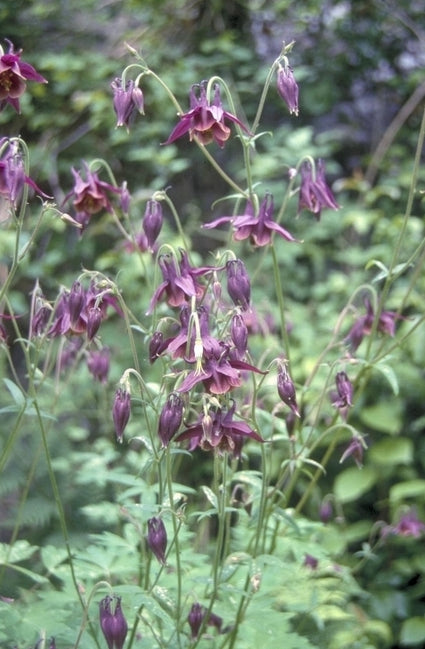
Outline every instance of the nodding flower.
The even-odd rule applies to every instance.
[[[26,89],[26,81],[34,81],[40,83],[47,83],[46,79],[36,71],[34,67],[27,63],[21,60],[22,49],[17,51],[14,50],[14,45],[6,39],[9,45],[9,50],[5,54],[0,45],[0,112],[8,103],[20,114],[20,106],[19,99],[24,93]]]
[[[213,141],[223,148],[231,133],[231,129],[225,124],[225,120],[238,124],[245,132],[249,133],[248,130],[236,116],[224,110],[221,100],[220,92],[220,88],[218,84],[214,84],[214,96],[212,102],[208,100],[207,95],[206,82],[193,85],[190,92],[190,110],[182,115],[179,122],[175,127],[165,143],[163,144],[170,144],[188,132],[191,141],[195,136],[201,144],[206,145]]]

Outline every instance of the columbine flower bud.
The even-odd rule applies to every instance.
[[[122,443],[123,435],[125,429],[129,420],[131,409],[131,396],[129,391],[123,388],[118,388],[115,395],[112,413],[116,433],[117,441]]]
[[[248,333],[248,329],[243,318],[240,314],[235,314],[232,318],[230,329],[231,337],[234,344],[240,356],[242,356],[246,353],[247,349]]]
[[[162,331],[155,331],[149,343],[149,360],[152,365],[157,358],[158,358],[162,350],[163,343],[164,339]]]
[[[171,393],[164,405],[159,418],[158,433],[163,447],[167,446],[181,425],[183,413],[183,401],[178,394]]]
[[[279,64],[277,76],[277,86],[279,94],[285,102],[289,110],[290,114],[298,115],[298,105],[299,89],[294,77],[292,69],[287,64],[283,66]]]
[[[149,248],[151,251],[161,230],[163,221],[162,210],[161,203],[155,200],[149,200],[147,204],[143,220],[143,228],[147,238]]]
[[[340,463],[344,462],[348,457],[352,456],[358,467],[358,468],[362,468],[363,464],[363,457],[364,447],[362,442],[359,437],[353,436],[352,440],[341,457]]]
[[[352,405],[353,386],[351,382],[346,373],[342,371],[342,372],[337,373],[335,380],[336,380],[337,395],[332,402],[334,407],[338,408],[343,419],[346,420],[347,418],[348,410]]]
[[[85,303],[85,292],[79,281],[75,281],[72,286],[69,295],[68,305],[71,325],[74,329],[77,325],[80,317],[80,315]]]
[[[103,349],[91,351],[89,354],[87,361],[87,366],[90,372],[96,380],[105,383],[107,379],[109,373],[110,361],[110,352],[108,348],[104,347]]]
[[[188,615],[188,621],[191,631],[192,638],[196,638],[198,636],[205,614],[204,608],[198,603],[194,603],[192,606]]]
[[[281,399],[285,404],[289,406],[294,414],[299,417],[300,415],[297,404],[296,397],[295,387],[293,382],[286,369],[283,365],[280,365],[278,372],[278,376],[277,385],[278,393]]]
[[[228,261],[226,265],[227,275],[227,289],[230,297],[235,304],[245,311],[249,309],[250,303],[250,295],[251,289],[250,280],[244,264],[242,260],[238,259]]]
[[[93,339],[98,331],[103,318],[102,314],[102,310],[98,307],[94,306],[87,310],[87,321],[86,326],[87,336],[89,340]]]
[[[121,597],[112,596],[106,596],[100,603],[100,625],[108,646],[108,649],[122,649],[124,644],[128,629],[127,623],[121,608]],[[114,600],[116,600],[115,608],[113,612],[111,609],[111,605]]]
[[[165,565],[166,561],[165,556],[167,544],[167,535],[165,526],[161,518],[153,517],[147,521],[148,527],[147,543],[150,549],[161,564]]]
[[[333,515],[333,510],[332,503],[328,500],[325,499],[321,504],[319,510],[319,514],[320,520],[324,523],[326,523],[330,521]]]
[[[117,127],[124,126],[128,129],[133,116],[136,111],[144,115],[144,99],[142,90],[131,80],[127,82],[125,88],[123,88],[121,78],[116,78],[111,84],[114,94],[113,101],[113,105],[117,118]]]

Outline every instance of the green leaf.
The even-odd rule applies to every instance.
[[[26,400],[24,395],[20,388],[12,381],[10,379],[4,378],[3,380],[7,388],[16,404],[21,407],[24,405]]]
[[[412,440],[406,438],[396,437],[394,438],[386,438],[374,444],[370,449],[368,453],[369,458],[373,463],[384,465],[407,464],[405,465],[411,464],[413,457],[413,445]]]
[[[398,380],[396,375],[393,369],[389,366],[385,364],[378,363],[372,367],[381,373],[386,379],[390,385],[395,396],[399,395],[399,389]]]
[[[397,484],[391,488],[389,494],[389,498],[391,503],[399,503],[399,502],[409,498],[417,499],[419,497],[425,497],[425,480],[419,479],[411,480]]]
[[[336,498],[342,503],[354,501],[369,490],[370,490],[377,480],[377,473],[368,467],[361,469],[353,467],[348,469],[347,469],[337,476],[334,485],[334,490]]]
[[[400,403],[396,401],[381,401],[371,406],[361,409],[360,416],[362,423],[374,430],[393,435],[399,433],[402,427],[402,422],[400,408]]]
[[[201,488],[211,505],[216,509],[218,508],[218,503],[216,495],[214,493],[209,487],[205,486],[201,486]]]
[[[412,646],[416,645],[421,644],[425,641],[425,619],[419,616],[410,618],[403,622],[401,629],[400,637],[400,641],[402,645],[408,646]]]

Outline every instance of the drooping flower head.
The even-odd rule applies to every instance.
[[[229,221],[232,225],[234,230],[233,238],[237,241],[245,240],[249,238],[253,245],[260,247],[270,244],[274,232],[288,241],[294,242],[297,241],[290,233],[277,223],[273,219],[274,202],[271,194],[267,193],[260,206],[258,215],[255,215],[254,207],[250,201],[247,202],[244,214],[232,216],[222,216],[202,226],[207,229],[211,229]]]
[[[165,565],[166,561],[167,535],[165,526],[163,520],[157,517],[153,517],[147,521],[148,529],[147,542],[150,549],[161,564]]]
[[[277,382],[278,393],[282,401],[289,406],[292,412],[296,417],[300,417],[300,415],[297,404],[295,386],[284,363],[279,363]]]
[[[0,215],[0,222],[7,219],[11,210],[16,208],[22,193],[25,184],[31,187],[37,193],[45,198],[49,198],[25,172],[25,166],[18,140],[7,140],[7,138],[0,138],[0,198],[2,203]]]
[[[191,141],[195,136],[203,146],[214,141],[222,148],[223,148],[231,133],[231,129],[226,125],[225,121],[227,120],[237,124],[248,133],[248,130],[236,116],[224,110],[221,100],[220,89],[218,84],[214,84],[214,96],[212,102],[208,100],[206,82],[193,85],[190,92],[190,110],[182,115],[179,122],[173,130],[166,142],[163,144],[170,144],[188,132]]]
[[[153,199],[148,201],[142,223],[148,246],[151,251],[153,250],[155,242],[158,237],[162,227],[163,222],[162,207],[159,201]]]
[[[198,282],[197,277],[215,270],[211,267],[205,267],[195,268],[191,266],[186,252],[181,249],[181,258],[178,264],[174,255],[166,254],[160,256],[158,261],[163,277],[163,281],[158,287],[152,297],[148,313],[151,313],[154,307],[165,292],[168,302],[171,306],[176,307],[184,305],[188,298],[196,297],[201,298],[205,291],[205,287]]]
[[[111,85],[114,94],[113,99],[113,105],[117,118],[116,126],[118,127],[125,126],[128,130],[133,117],[136,111],[143,115],[144,113],[144,99],[142,90],[137,86],[133,80],[129,80],[123,88],[122,83],[122,78],[115,78]]]
[[[21,60],[21,56],[22,50],[14,51],[14,45],[6,39],[9,45],[9,50],[5,54],[0,45],[0,112],[8,104],[12,105],[16,112],[20,113],[20,106],[19,99],[26,90],[26,81],[35,81],[41,83],[47,83],[47,80],[41,75],[29,64]]]
[[[285,102],[289,110],[290,114],[298,115],[299,109],[298,103],[299,95],[299,88],[294,76],[292,68],[286,63],[283,65],[279,64],[277,74],[277,86],[279,94]]]
[[[158,435],[161,441],[163,448],[167,446],[180,427],[182,421],[184,404],[182,399],[178,394],[172,393],[169,396],[161,411],[158,426]]]
[[[128,626],[121,607],[121,598],[116,596],[106,596],[100,603],[99,615],[100,625],[109,649],[122,649],[124,644],[128,629]],[[115,608],[112,607],[115,599]]]
[[[215,627],[220,632],[222,632],[222,624],[223,622],[221,617],[211,612],[208,615],[208,610],[198,602],[195,602],[190,609],[188,616],[188,621],[191,631],[191,635],[192,639],[197,638],[205,619],[206,625]]]
[[[358,317],[345,339],[349,344],[352,352],[356,351],[365,336],[371,334],[375,317],[374,309],[369,299],[365,297],[364,302],[366,309],[366,313]],[[380,312],[377,325],[377,331],[393,338],[395,334],[396,320],[405,318],[396,312],[384,310]]]
[[[247,311],[250,307],[251,285],[249,276],[244,263],[241,259],[233,259],[226,262],[227,280],[227,287],[228,293],[235,305],[240,307],[242,311]]]
[[[129,199],[127,188],[125,182],[121,188],[101,180],[96,172],[91,171],[86,162],[83,162],[83,171],[79,171],[74,168],[71,169],[74,179],[74,187],[64,198],[64,203],[71,198],[76,212],[75,221],[80,224],[83,228],[86,227],[91,217],[101,211],[112,212],[111,195],[119,196],[120,200],[120,206],[124,211],[128,206]],[[82,172],[86,176],[82,178]]]
[[[222,453],[229,452],[234,458],[240,458],[244,441],[249,438],[260,442],[264,441],[261,436],[250,428],[248,424],[243,421],[236,421],[233,419],[235,412],[235,403],[234,401],[228,410],[219,408],[215,410],[210,410],[207,416],[203,413],[195,424],[189,426],[181,433],[177,437],[174,441],[181,442],[179,441],[189,440],[189,450],[191,451],[198,447],[206,451],[216,450]]]
[[[337,393],[332,400],[332,405],[338,409],[345,420],[347,419],[348,409],[352,406],[353,386],[345,371],[342,371],[337,373],[335,378]]]
[[[314,214],[316,219],[320,221],[321,211],[324,207],[336,210],[340,208],[325,180],[325,168],[324,163],[321,159],[317,163],[314,171],[310,161],[306,160],[302,163],[301,170],[301,181],[299,194],[298,213],[300,213],[302,209],[306,209]]]
[[[116,390],[112,412],[117,440],[121,444],[123,439],[123,434],[129,420],[131,412],[131,394],[126,388],[121,387]]]

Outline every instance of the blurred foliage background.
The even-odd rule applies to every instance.
[[[425,94],[425,19],[421,0],[307,0],[295,3],[289,0],[85,0],[41,2],[24,0],[0,1],[1,35],[24,49],[24,58],[49,80],[49,85],[33,84],[22,100],[22,115],[14,115],[8,110],[0,114],[0,132],[3,136],[20,134],[31,147],[32,178],[60,204],[72,185],[71,166],[79,168],[81,161],[105,157],[120,183],[126,179],[134,199],[132,218],[141,220],[146,200],[154,190],[169,187],[189,234],[194,234],[198,252],[205,253],[221,243],[216,234],[199,233],[200,222],[211,219],[212,203],[224,191],[219,179],[214,178],[197,152],[185,141],[161,148],[177,118],[173,107],[164,102],[163,90],[149,79],[143,85],[146,115],[134,122],[130,134],[115,128],[110,83],[132,59],[123,43],[133,46],[166,81],[186,109],[190,85],[216,74],[238,87],[238,115],[249,123],[253,118],[268,66],[280,52],[282,42],[296,41],[290,60],[300,87],[300,116],[290,118],[277,92],[270,91],[263,120],[265,130],[274,130],[273,138],[263,137],[258,144],[259,157],[253,163],[254,173],[279,200],[286,181],[286,165],[295,165],[303,153],[326,158],[328,175],[342,209],[337,214],[324,213],[321,223],[294,221],[287,227],[306,242],[302,248],[286,248],[282,262],[295,340],[296,379],[301,383],[327,338],[336,316],[355,287],[378,276],[377,267],[365,268],[372,258],[388,263],[405,207]],[[370,530],[377,520],[393,521],[405,507],[415,504],[419,517],[425,518],[424,443],[425,348],[422,331],[393,352],[392,367],[398,378],[398,397],[384,371],[375,373],[352,416],[371,446],[361,473],[339,467],[337,457],[308,505],[308,516],[317,520],[320,502],[327,493],[334,494],[343,514],[336,526],[340,533],[336,549],[338,555],[366,552]],[[15,305],[24,304],[38,276],[48,297],[56,296],[59,280],[69,286],[82,266],[114,273],[119,262],[126,301],[143,312],[147,303],[139,268],[117,248],[115,231],[102,224],[99,236],[78,237],[74,230],[55,219],[42,229],[42,238],[14,291]],[[425,555],[413,538],[408,547],[395,543],[355,575],[371,597],[365,606],[392,627],[396,638],[398,623],[423,614],[425,598]],[[84,405],[58,445],[58,458],[66,447],[76,476],[81,457],[70,452],[82,440],[106,451],[100,437],[111,432],[109,405],[114,385],[126,363],[125,351],[116,346],[110,388],[90,385],[77,374],[63,414],[63,426],[71,416],[74,398]],[[69,483],[68,509],[77,535],[86,505],[109,497],[107,481],[89,485],[84,503],[69,474],[62,474],[63,486]],[[52,533],[49,523],[54,512],[42,490],[36,507],[28,507],[28,525],[38,526],[40,539]],[[423,201],[417,196],[406,236],[404,255],[406,259],[424,233]],[[407,317],[424,308],[425,280],[420,276],[404,307]],[[387,308],[399,308],[408,279],[401,275],[389,297]],[[231,144],[217,156],[232,173],[239,173]],[[266,290],[270,268],[261,266],[258,301]],[[112,323],[104,335],[113,347],[117,329]],[[0,533],[6,540],[12,521],[5,515]],[[15,487],[26,475],[25,461],[15,475]],[[94,400],[105,419],[91,420]],[[11,476],[5,494],[14,493]],[[196,480],[197,465],[187,480]],[[4,239],[2,253],[10,244]],[[47,476],[39,474],[40,485]]]

